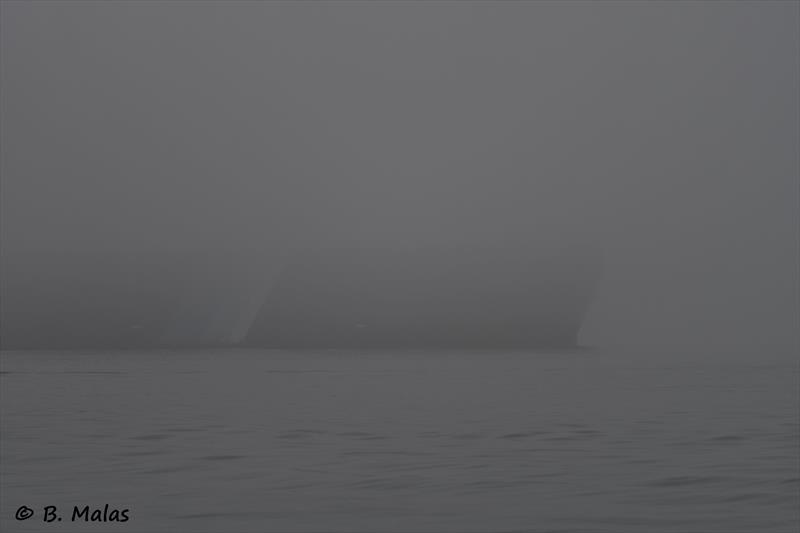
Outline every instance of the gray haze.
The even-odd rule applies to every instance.
[[[768,347],[789,353],[798,347],[799,13],[798,2],[409,3],[2,2],[2,243],[7,257],[24,248],[63,247],[140,250],[198,248],[220,252],[262,248],[267,256],[295,243],[354,238],[371,242],[443,242],[471,236],[491,241],[534,239],[590,240],[605,250],[606,276],[582,335],[586,344],[718,347],[726,350]]]

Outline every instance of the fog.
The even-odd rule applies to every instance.
[[[800,6],[794,2],[583,2],[431,3],[2,2],[2,243],[4,258],[29,248],[158,250],[201,249],[224,256],[238,250],[258,250],[269,256],[296,244],[356,240],[369,243],[394,243],[588,241],[604,251],[605,277],[582,333],[582,343],[600,346],[712,348],[760,357],[768,350],[790,353],[798,348],[798,256],[800,160]]]

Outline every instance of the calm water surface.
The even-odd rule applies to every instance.
[[[763,532],[797,533],[800,523],[798,364],[794,359],[761,363],[611,354],[594,351],[557,354],[493,353],[201,351],[197,352],[2,353],[0,531],[129,531],[346,531]],[[124,524],[71,523],[72,506],[129,508],[131,520]],[[65,519],[60,523],[42,524],[41,507],[55,504]],[[24,503],[37,513],[24,523],[14,520],[14,511]]]

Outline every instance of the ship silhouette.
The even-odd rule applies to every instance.
[[[0,346],[5,349],[101,349],[241,346],[259,348],[479,348],[574,348],[601,271],[597,256],[579,247],[461,246],[403,246],[316,246],[272,256],[261,254],[152,253],[36,251],[3,257],[0,308]]]

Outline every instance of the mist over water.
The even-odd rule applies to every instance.
[[[400,298],[437,291],[436,283],[414,285],[415,272],[430,273],[425,257],[438,257],[437,273],[513,272],[500,280],[526,289],[566,278],[555,261],[546,279],[528,280],[520,259],[586,250],[602,261],[602,274],[580,328],[580,350],[552,352],[493,350],[193,350],[3,351],[0,357],[0,530],[5,531],[107,531],[109,524],[71,523],[72,506],[128,508],[132,519],[118,531],[467,531],[796,533],[799,524],[800,354],[800,3],[779,1],[701,2],[38,2],[0,1],[0,248],[3,312],[49,316],[50,327],[29,320],[22,325],[63,333],[95,312],[130,335],[171,319],[165,339],[244,340],[282,269],[303,251],[333,250],[347,264],[349,248],[382,259],[374,279],[392,278]],[[358,269],[319,268],[316,259],[290,286],[286,301],[314,309],[314,296],[345,280],[360,289],[363,302],[383,301],[379,285],[358,284]],[[86,286],[153,308],[150,316],[118,319]],[[491,269],[456,268],[472,248],[483,250]],[[365,328],[370,318],[339,313],[329,298],[322,321],[339,314]],[[41,508],[56,504],[65,521],[43,525]],[[303,293],[316,272],[329,276],[319,292]],[[38,315],[32,292],[58,303]],[[22,504],[39,514],[24,522],[13,517]],[[509,296],[496,309],[514,308]]]
[[[544,2],[410,2],[188,3],[4,2],[2,9],[2,258],[30,248],[77,250],[201,250],[223,264],[241,250],[262,254],[265,262],[278,261],[293,247],[356,241],[383,246],[481,242],[515,246],[547,240],[590,243],[603,252],[607,273],[584,331],[584,343],[624,345],[799,350],[798,247],[799,106],[798,7],[795,2],[716,3]]]

